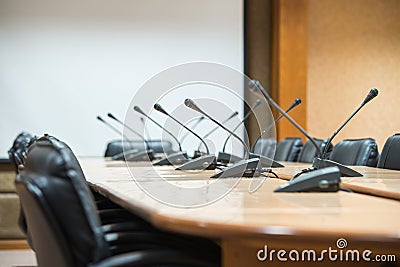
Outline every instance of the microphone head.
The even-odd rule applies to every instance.
[[[157,104],[153,104],[155,105],[153,106],[155,110],[156,110],[167,115],[169,114],[162,108],[160,104],[156,103]]]
[[[184,102],[184,104],[188,107],[201,113],[203,113],[202,111],[195,103],[192,99],[186,99]]]
[[[302,103],[302,100],[300,98],[296,98],[293,104],[296,106]]]
[[[114,114],[109,113],[108,112],[107,116],[117,121],[119,120],[113,115]]]
[[[378,89],[374,88],[370,90],[370,91],[366,97],[363,103],[364,104],[368,103],[370,101],[378,95]]]
[[[239,114],[238,111],[235,111],[235,112],[231,114],[231,115],[228,119],[228,120],[238,115]]]
[[[97,119],[103,122],[105,122],[104,119],[99,116],[97,116]]]
[[[254,108],[261,104],[261,100],[259,99],[257,99],[254,104]]]
[[[137,112],[143,115],[146,115],[143,110],[139,107],[138,106],[134,106],[133,109]]]

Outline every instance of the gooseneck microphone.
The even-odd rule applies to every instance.
[[[196,122],[192,125],[191,130],[194,131],[194,130],[205,118],[206,117],[202,116],[198,118],[197,118]],[[180,141],[181,145],[183,142],[190,133],[191,132],[186,131],[186,132],[182,137]]]
[[[166,115],[180,125],[195,136],[203,143],[206,149],[207,154],[211,154],[209,152],[209,149],[207,145],[203,139],[197,134],[182,123],[172,116],[162,108],[160,104],[155,104],[154,107],[154,109]]]
[[[156,125],[163,130],[168,134],[175,140],[179,147],[179,151],[182,151],[181,144],[177,138],[176,138],[174,134],[173,134],[164,127],[157,122],[144,112],[140,107],[136,106],[135,105],[133,109],[137,112],[141,114],[151,121]]]
[[[198,107],[193,100],[189,99],[186,99],[184,103],[185,103],[186,106],[200,113],[212,121],[220,127],[226,131],[231,135],[233,136],[241,142],[245,149],[245,159],[247,159],[249,158],[249,154],[250,152],[248,147],[244,141],[238,136],[233,132],[228,129],[227,128],[212,117]]]
[[[244,176],[248,177],[259,176],[261,169],[259,165],[259,159],[249,159],[250,152],[248,147],[244,141],[237,135],[233,132],[228,129],[223,125],[216,120],[201,109],[197,105],[192,99],[186,99],[184,103],[186,106],[200,113],[212,121],[230,134],[234,137],[240,141],[245,149],[245,160],[242,161],[235,164],[212,176],[210,178],[229,177],[240,177]]]
[[[173,134],[164,127],[157,122],[144,112],[140,107],[136,106],[135,105],[133,109],[137,112],[141,114],[151,121],[156,125],[159,127],[172,137],[177,143],[179,147],[179,152],[173,153],[169,155],[166,156],[166,157],[154,162],[153,165],[158,166],[164,165],[168,165],[181,164],[187,161],[187,153],[182,151],[181,144],[174,134]]]
[[[204,140],[221,127],[217,126],[216,126],[203,136],[202,139]],[[193,158],[199,157],[203,155],[202,154],[200,151],[201,145],[202,143],[200,142],[196,150],[195,150]],[[238,113],[236,110],[235,112],[231,114],[228,118],[223,121],[222,124],[224,124],[230,120],[234,117],[238,115]],[[203,118],[205,117],[203,116],[202,116]]]
[[[230,139],[232,135],[230,133],[224,142],[222,152],[218,153],[217,161],[223,163],[234,163],[242,160],[242,158],[234,155],[230,153],[226,153],[225,151],[228,140]],[[247,118],[251,115],[261,102],[258,98],[253,105],[244,117],[242,121],[239,122],[232,131],[233,132],[234,132],[238,129],[241,124],[245,122]]]
[[[318,145],[317,145],[312,137],[310,137],[308,133],[284,111],[282,109],[269,95],[259,82],[259,81],[252,80],[252,84],[260,91],[267,101],[271,104],[288,120],[294,125],[296,129],[300,131],[312,144],[315,148],[319,157],[323,157],[320,149]]]
[[[348,118],[333,134],[328,140],[322,155],[322,159],[325,159],[328,149],[329,145],[331,144],[333,140],[336,136],[347,124],[364,106],[365,105],[378,95],[378,89],[374,88],[370,90],[370,91],[364,100],[361,104]]]
[[[146,147],[145,151],[132,154],[125,155],[125,160],[128,161],[145,161],[150,160],[150,161],[154,159],[153,151],[151,149],[149,143],[143,136],[127,125],[110,113],[106,114],[114,120],[123,126],[143,140],[146,146]]]
[[[268,132],[273,126],[281,120],[284,116],[282,114],[280,115],[279,115],[277,119],[272,123],[265,128],[256,139],[253,144],[251,148],[251,152],[254,152],[255,148],[257,144],[264,134]],[[291,111],[292,109],[302,103],[300,98],[296,98],[293,103],[286,109],[285,113],[287,113]]]
[[[257,99],[253,105],[244,117],[243,120],[238,123],[232,131],[233,132],[234,132],[239,128],[242,123],[244,123],[251,114],[255,112],[253,111],[261,104],[261,100],[259,99]],[[225,152],[226,146],[229,139],[231,138],[232,134],[230,134],[226,139],[224,143],[222,151]]]
[[[270,130],[275,124],[281,120],[284,116],[281,114],[277,119],[263,130],[257,138],[253,144],[252,148],[251,149],[250,157],[253,158],[255,157],[260,158],[260,162],[263,167],[280,168],[285,166],[269,157],[264,155],[254,153],[257,144],[264,134]],[[285,112],[287,113],[292,109],[301,103],[301,99],[297,98],[292,104]]]
[[[223,121],[220,123],[224,124],[231,120],[233,118],[238,115],[238,111],[236,111],[233,113],[227,118]],[[215,127],[204,135],[203,138],[204,139],[208,137],[213,133],[221,127],[217,126]]]
[[[124,139],[128,141],[130,140],[119,130],[106,121],[100,116],[97,116],[97,119],[106,125],[115,132],[123,137],[123,139]]]
[[[352,169],[331,160],[326,159],[326,155],[329,147],[333,139],[343,128],[358,112],[364,106],[370,101],[378,95],[378,89],[374,88],[370,90],[370,91],[364,100],[360,105],[349,117],[334,133],[328,140],[322,156],[314,159],[312,167],[315,169],[317,169],[334,166],[340,167],[339,168],[342,176],[357,177],[362,177],[362,174]],[[304,172],[295,175],[297,177]]]

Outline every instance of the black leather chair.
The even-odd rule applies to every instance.
[[[301,149],[302,149],[303,144],[300,138],[292,137],[291,137],[283,139],[276,147],[276,150],[274,159],[278,161],[283,161],[296,162]]]
[[[175,247],[173,240],[167,240],[173,244],[168,248],[162,242],[146,243],[148,232],[137,232],[133,234],[120,234],[122,242],[118,242],[117,234],[104,235],[93,203],[88,196],[88,190],[63,177],[55,177],[24,171],[16,179],[16,188],[26,215],[39,266],[44,267],[118,266],[218,266],[220,260],[216,257],[213,261],[210,257],[206,257],[201,253],[196,255],[194,246],[189,242],[185,244],[187,248]],[[129,252],[125,249],[120,249],[125,243],[136,250]],[[73,170],[69,170],[70,176],[74,178]],[[165,243],[166,239],[159,238]],[[114,245],[114,251],[110,247]]]
[[[145,146],[144,142],[139,140],[135,141],[117,140],[113,140],[107,144],[106,150],[104,156],[105,157],[111,157],[118,154],[122,153],[123,151],[132,150],[144,151],[145,150]],[[170,141],[154,140],[150,140],[148,141],[150,148],[151,149],[152,149],[154,153],[170,153],[172,150],[172,144]]]
[[[54,266],[65,266],[58,260],[66,260],[69,266],[87,266],[87,262],[83,259],[99,260],[95,251],[89,252],[94,246],[96,251],[107,247],[108,252],[101,255],[107,255],[121,253],[132,250],[153,249],[165,250],[171,248],[180,253],[190,254],[195,250],[200,250],[199,246],[206,247],[210,257],[203,255],[210,262],[219,262],[219,247],[207,239],[195,238],[167,233],[159,231],[137,216],[127,214],[118,210],[104,210],[113,213],[117,216],[107,216],[109,224],[101,225],[100,219],[90,191],[86,183],[80,166],[75,156],[67,145],[53,137],[45,135],[30,147],[24,170],[18,176],[16,181],[17,191],[21,198],[21,202],[27,222],[28,235],[37,254],[40,265],[47,266],[46,262],[51,261]],[[44,248],[47,242],[53,242],[59,240],[66,240],[69,247],[68,255],[75,263],[70,265],[71,259],[59,258],[53,259],[51,253]],[[37,216],[54,217],[60,229],[51,234],[57,235],[62,231],[62,236],[50,237],[48,233],[43,233],[48,226]],[[31,200],[23,201],[23,194],[28,195]],[[54,255],[60,254],[56,245]],[[37,186],[35,190],[29,190],[29,186]],[[36,207],[32,198],[36,198]],[[38,205],[45,203],[45,207]],[[35,210],[33,212],[26,209]],[[67,249],[62,246],[62,250]]]
[[[262,155],[270,158],[274,158],[276,146],[276,140],[272,138],[263,138],[265,139],[260,139],[255,146],[253,152],[254,153],[258,155]]]
[[[378,159],[379,154],[378,149],[376,142],[373,138],[366,138],[362,139],[350,139],[344,140],[335,145],[332,151],[330,158],[332,160],[345,165],[356,166],[367,166],[376,167]]]
[[[312,163],[314,159],[314,158],[318,156],[318,154],[317,150],[313,144],[308,140],[304,145],[299,154],[298,158],[298,162],[308,163]],[[313,138],[315,142],[319,148],[321,152],[322,154],[327,144],[327,140],[317,139],[318,138]],[[333,147],[332,143],[330,145],[327,152],[327,157],[329,158],[333,148]]]
[[[384,146],[381,154],[379,159],[377,167],[387,169],[400,170],[400,133],[397,133],[392,136],[388,138]]]
[[[17,173],[19,172],[18,167],[21,165],[23,165],[26,158],[28,149],[31,144],[35,142],[36,138],[36,137],[26,132],[20,132],[22,133],[18,134],[14,141],[12,146],[9,150],[8,152],[9,158],[13,165],[16,172]]]

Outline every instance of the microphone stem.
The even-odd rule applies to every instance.
[[[254,152],[256,145],[265,133],[266,133],[277,123],[283,118],[283,114],[279,115],[277,119],[261,132],[261,133],[257,138],[253,144],[251,148],[251,152]]]
[[[210,131],[202,137],[204,139],[211,135],[214,132],[219,129],[219,126],[214,127],[211,131]],[[229,117],[225,119],[222,123],[223,124],[224,124],[230,120],[231,119],[239,113],[237,111],[234,113]],[[197,149],[198,150],[200,149],[201,143],[200,143]]]
[[[230,133],[237,139],[241,142],[245,149],[245,154],[246,152],[245,159],[246,161],[249,158],[250,154],[249,148],[248,147],[242,139],[234,133],[232,132],[223,125],[217,121],[213,118],[203,111],[200,111],[196,110],[206,116],[208,118],[216,124],[220,126],[222,128],[229,133]]]
[[[242,121],[236,125],[236,127],[231,131],[234,132],[240,127],[240,126],[251,114],[252,113],[254,112],[255,107],[253,106],[250,110],[244,117]],[[231,138],[232,134],[231,132],[228,137],[226,139],[224,143],[222,151],[225,152],[225,150],[228,140]]]
[[[346,125],[361,109],[366,103],[364,101],[350,116],[334,133],[328,140],[323,152],[322,157],[321,159],[325,159],[329,146],[338,133],[343,129]]]
[[[316,143],[313,138],[309,136],[301,126],[296,122],[287,114],[282,110],[268,94],[265,90],[266,89],[262,88],[260,84],[256,84],[256,85],[260,92],[261,92],[268,102],[270,102],[278,111],[296,127],[303,135],[307,137],[308,141],[309,139],[313,145],[316,149],[319,156],[320,157],[322,157],[322,155],[321,151],[319,147]]]
[[[172,119],[177,123],[183,127],[188,131],[195,135],[204,145],[206,149],[207,154],[210,154],[209,149],[207,145],[203,139],[197,134],[189,129],[188,127],[181,123],[176,119],[172,116],[168,114],[165,114]]]
[[[119,120],[115,120],[118,122],[123,126],[125,127],[135,134],[141,139],[145,142],[146,148],[146,150],[150,150],[150,146],[147,140],[141,135],[133,129],[127,125],[123,123]]]
[[[145,115],[147,119],[148,118],[151,121],[156,125],[162,129],[170,135],[177,143],[179,147],[179,150],[182,152],[181,144],[180,143],[176,137],[170,132],[167,130],[157,122],[153,119],[147,115]]]
[[[192,130],[193,130],[197,127],[204,118],[203,115],[201,118],[200,116],[194,124],[193,123]],[[183,142],[189,134],[190,132],[187,131],[182,138],[181,137],[180,143],[184,143]]]

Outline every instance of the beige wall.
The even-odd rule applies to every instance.
[[[368,104],[348,125],[335,139],[335,143],[346,138],[373,137],[377,140],[380,152],[387,137],[396,132],[400,132],[400,0],[309,0],[308,15],[308,43],[307,126],[311,135],[317,137],[328,137],[362,101],[370,89],[374,87],[379,88],[379,96]]]

